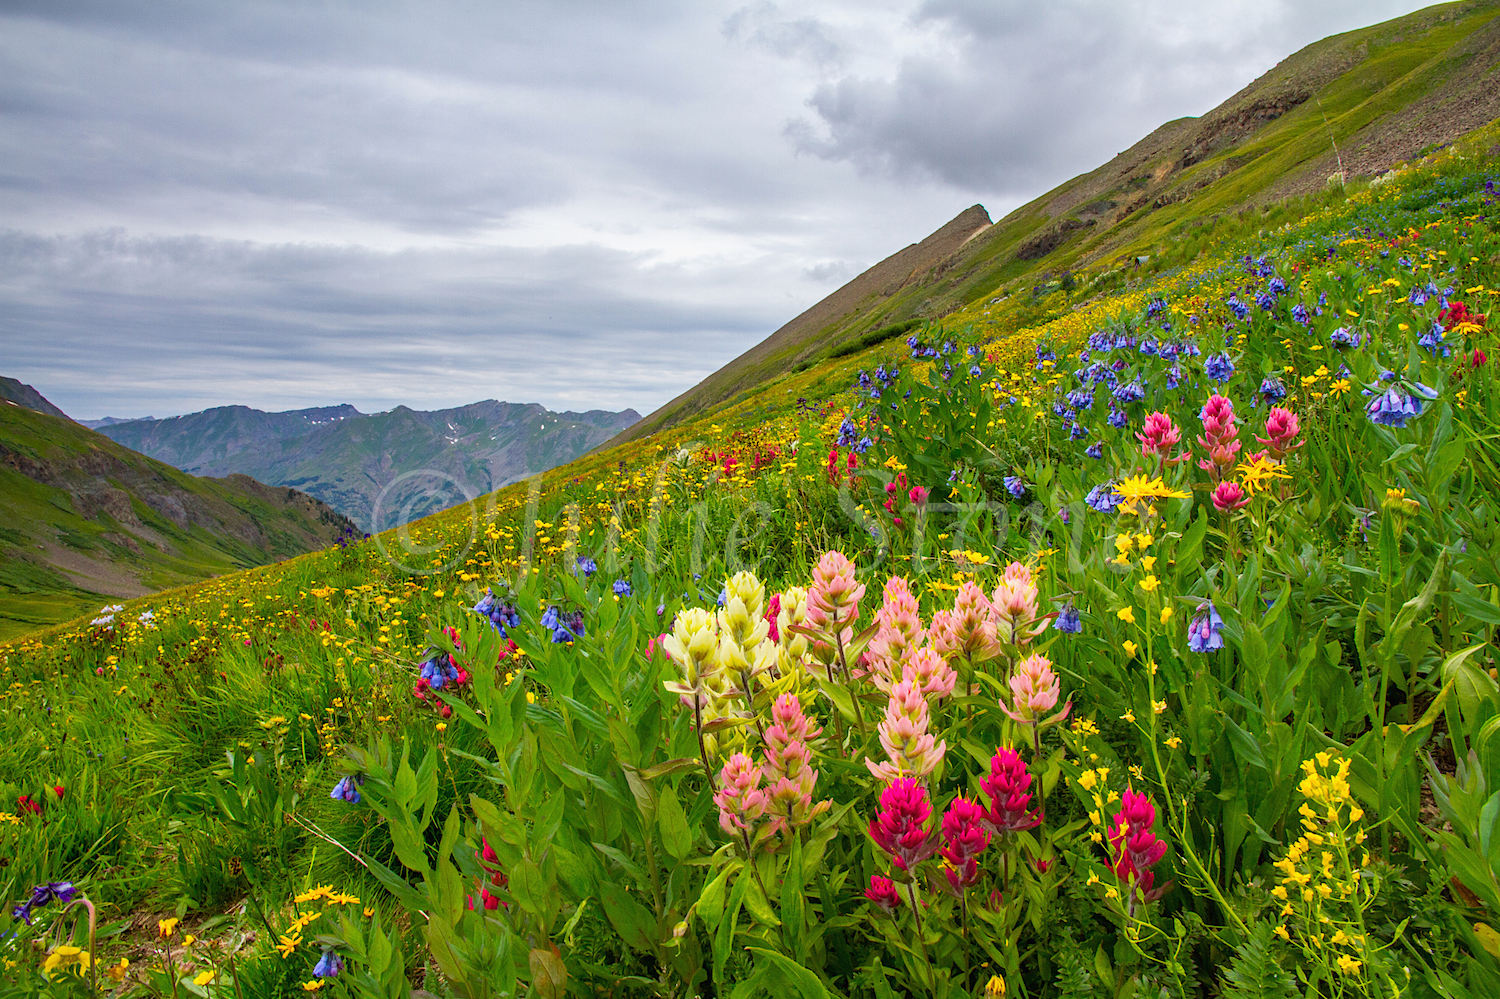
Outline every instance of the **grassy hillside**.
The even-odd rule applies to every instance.
[[[93,611],[111,598],[131,597],[328,546],[354,525],[324,504],[295,490],[269,487],[242,475],[219,479],[196,478],[135,453],[70,420],[9,405],[0,406],[0,638]]]
[[[757,346],[613,439],[614,445],[668,428],[747,388],[860,336],[904,321],[937,319],[977,300],[1027,298],[1063,282],[1091,282],[1096,291],[1117,288],[1190,261],[1211,242],[1228,240],[1265,227],[1264,215],[1285,199],[1315,195],[1330,184],[1366,179],[1500,117],[1500,20],[1500,0],[1474,0],[1434,6],[1399,19],[1325,39],[1297,52],[1203,117],[1169,122],[1098,169],[1070,180],[992,224],[980,206],[969,209],[929,238],[894,255],[802,314]],[[1012,330],[1038,320],[1037,313],[1022,313]],[[1299,214],[1295,205],[1276,224]],[[924,249],[919,262],[909,260],[917,248]]]

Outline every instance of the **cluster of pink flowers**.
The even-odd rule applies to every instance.
[[[1292,451],[1301,447],[1303,442],[1294,442],[1300,431],[1299,421],[1296,415],[1287,409],[1278,406],[1271,408],[1267,418],[1265,429],[1265,437],[1256,437],[1257,441],[1266,447],[1265,454],[1278,461],[1283,460]]]
[[[1156,816],[1155,808],[1146,795],[1127,789],[1122,796],[1121,807],[1114,817],[1108,836],[1112,855],[1111,866],[1118,879],[1126,885],[1131,905],[1138,899],[1143,902],[1153,901],[1164,893],[1169,885],[1153,889],[1154,875],[1149,869],[1165,857],[1168,845],[1156,836],[1152,829]]]
[[[717,790],[714,795],[714,803],[718,809],[721,828],[730,835],[744,835],[753,831],[755,826],[764,815],[768,804],[766,792],[761,788],[762,769],[745,753],[735,753],[720,771]]]
[[[820,633],[829,642],[846,648],[853,639],[853,626],[859,616],[859,603],[865,592],[865,586],[858,582],[854,565],[840,551],[829,551],[824,554],[812,572],[812,584],[807,593],[805,617],[806,626]]]
[[[990,800],[990,806],[983,816],[989,827],[996,833],[1016,832],[1036,827],[1042,822],[1042,816],[1030,811],[1031,796],[1029,789],[1033,778],[1018,753],[1008,748],[1000,748],[992,757],[990,774],[981,780],[981,789]]]
[[[872,775],[883,781],[893,781],[908,777],[924,777],[933,772],[946,753],[946,741],[938,743],[928,731],[930,716],[928,704],[921,687],[914,678],[901,680],[891,689],[884,717],[878,727],[879,738],[888,760],[879,764],[866,757],[865,764]]]
[[[904,663],[908,657],[917,651],[928,638],[928,631],[921,620],[917,601],[904,577],[892,575],[884,586],[882,606],[876,611],[874,621],[877,631],[870,642],[864,658],[872,668],[869,675],[876,686],[888,691],[896,679],[902,676]]]
[[[1243,508],[1251,502],[1251,497],[1238,483],[1231,480],[1226,480],[1216,485],[1211,495],[1212,502],[1216,510],[1227,513]]]
[[[1017,663],[1009,682],[1012,691],[1013,707],[1001,704],[1002,710],[1014,720],[1024,725],[1049,727],[1065,719],[1071,708],[1070,700],[1058,714],[1044,720],[1042,716],[1054,708],[1060,697],[1060,679],[1051,668],[1051,661],[1039,653],[1029,656]]]
[[[938,610],[934,612],[931,633],[933,647],[944,656],[959,656],[974,662],[986,661],[998,657],[1002,651],[997,634],[997,627],[991,602],[973,581],[966,581],[959,589],[952,610]]]
[[[722,829],[727,833],[750,838],[761,820],[769,818],[768,834],[773,834],[789,827],[801,828],[832,805],[830,800],[813,803],[812,796],[820,773],[812,767],[813,755],[811,743],[823,730],[805,712],[796,694],[783,694],[772,706],[773,724],[764,732],[765,762],[759,766],[745,753],[735,753],[719,772],[719,787],[714,796]]]
[[[1181,431],[1166,413],[1154,412],[1146,417],[1143,431],[1136,436],[1141,443],[1141,454],[1146,457],[1156,456],[1168,467],[1189,459],[1190,455],[1185,451],[1172,455],[1181,439]]]
[[[1222,482],[1230,468],[1235,464],[1241,445],[1232,400],[1216,393],[1208,399],[1200,413],[1204,431],[1197,441],[1208,451],[1208,456],[1198,462],[1199,467],[1208,471],[1216,484]]]
[[[959,796],[950,805],[942,820],[942,829],[945,845],[941,852],[948,864],[945,873],[950,886],[955,892],[975,884],[979,881],[978,856],[989,846],[991,834],[985,823],[987,813],[979,804]]]
[[[812,796],[819,774],[812,766],[811,741],[821,734],[822,729],[806,715],[797,696],[789,693],[778,698],[772,707],[773,723],[764,733],[767,812],[773,816],[773,830],[778,831],[785,826],[800,827],[807,825],[812,818],[831,807],[831,801],[825,800],[813,805]]]
[[[916,864],[933,856],[939,848],[938,840],[926,824],[932,813],[926,789],[913,778],[898,778],[883,792],[880,799],[881,811],[870,823],[869,834],[880,847],[891,855],[893,864],[902,871],[910,871]]]
[[[1023,647],[1051,624],[1051,616],[1038,618],[1038,591],[1029,568],[1014,560],[1007,566],[1003,576],[991,597],[991,604],[998,641]]]

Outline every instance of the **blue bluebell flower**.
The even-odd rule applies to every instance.
[[[1085,498],[1085,504],[1095,511],[1105,513],[1113,513],[1121,500],[1120,496],[1113,490],[1113,483],[1108,481],[1099,484],[1092,488]]]
[[[1432,328],[1418,339],[1418,344],[1426,349],[1435,357],[1441,356],[1445,358],[1451,356],[1451,349],[1445,342],[1445,334],[1441,324],[1434,322]]]
[[[1414,285],[1411,289],[1408,296],[1409,304],[1419,307],[1425,305],[1428,299],[1428,294],[1425,288],[1419,285]]]
[[[1226,301],[1226,305],[1239,321],[1244,321],[1249,317],[1250,311],[1248,307],[1238,299],[1237,295],[1231,294]]]
[[[1146,309],[1146,318],[1150,319],[1166,310],[1167,304],[1164,299],[1158,297],[1149,302]]]
[[[1203,653],[1224,648],[1222,633],[1224,622],[1211,601],[1204,601],[1199,607],[1197,613],[1191,621],[1188,628],[1189,647],[1193,652]]]
[[[1284,385],[1278,376],[1272,375],[1267,377],[1262,381],[1259,391],[1260,395],[1268,402],[1274,402],[1283,399],[1287,394]]]
[[[1090,409],[1094,402],[1094,389],[1079,389],[1068,392],[1064,398],[1065,404],[1076,410]]]
[[[1178,388],[1181,382],[1182,376],[1182,371],[1179,365],[1175,363],[1167,370],[1166,388],[1169,390],[1174,390]]]
[[[542,615],[539,622],[542,628],[550,631],[555,630],[558,626],[560,611],[555,605],[553,606],[548,606]]]
[[[1361,334],[1341,326],[1333,331],[1329,337],[1331,344],[1338,348],[1359,347],[1361,342]]]
[[[969,369],[970,376],[977,377],[982,373],[981,367],[976,364]]]
[[[1089,457],[1097,460],[1102,458],[1103,446],[1103,442],[1096,442],[1086,448],[1084,453]]]
[[[363,774],[346,775],[337,782],[330,793],[330,799],[338,800],[357,805],[361,800],[361,796],[357,786],[363,783]]]
[[[1376,424],[1404,428],[1408,420],[1418,417],[1422,411],[1422,403],[1399,387],[1394,385],[1375,395],[1366,408],[1369,419]]]
[[[1003,481],[1006,489],[1010,492],[1013,497],[1020,498],[1024,496],[1026,492],[1026,487],[1022,478],[1018,476],[1006,476]]]
[[[576,563],[575,571],[582,573],[586,579],[592,577],[597,571],[598,567],[596,562],[592,557],[584,556],[577,556],[575,561]]]
[[[1144,399],[1145,390],[1139,379],[1119,385],[1113,390],[1113,397],[1123,403],[1139,402]]]
[[[1272,277],[1267,287],[1270,294],[1278,296],[1286,292],[1288,287],[1285,281],[1279,275]]]
[[[1071,634],[1081,633],[1082,629],[1079,611],[1073,603],[1069,602],[1061,609],[1055,622],[1056,629],[1061,632]]]
[[[1261,292],[1256,294],[1256,304],[1261,310],[1267,312],[1273,310],[1276,304],[1276,298],[1270,294],[1265,292]]]
[[[630,596],[632,593],[632,587],[630,582],[622,578],[616,580],[612,585],[613,593],[617,596]]]
[[[1112,406],[1107,419],[1108,424],[1117,429],[1123,429],[1129,425],[1129,419],[1127,414],[1122,410],[1117,409]]]
[[[1140,343],[1138,349],[1139,353],[1146,356],[1158,356],[1161,351],[1160,345],[1157,340],[1149,338],[1143,338]]]
[[[314,967],[312,973],[316,978],[333,978],[338,976],[344,967],[344,962],[334,949],[325,948],[321,957]]]
[[[1293,320],[1298,323],[1305,326],[1310,325],[1310,318],[1306,306],[1301,303],[1297,303],[1293,308],[1291,314]]]
[[[1223,383],[1228,381],[1235,371],[1235,366],[1226,353],[1219,353],[1206,358],[1204,362],[1205,373],[1209,378]]]

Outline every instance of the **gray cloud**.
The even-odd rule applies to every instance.
[[[1228,0],[1210,5],[1158,0],[1124,4],[1079,0],[927,0],[912,16],[908,26],[927,42],[878,73],[851,73],[819,84],[806,103],[812,113],[789,120],[784,132],[800,151],[828,160],[851,162],[867,173],[883,173],[912,180],[930,179],[966,189],[1022,198],[1095,166],[1169,119],[1205,113],[1293,51],[1328,34],[1360,27],[1422,7],[1406,0],[1330,0],[1311,5],[1289,0]]]
[[[178,413],[231,402],[281,409],[347,401],[366,409],[462,403],[491,396],[558,407],[652,409],[750,346],[852,275],[936,228],[977,200],[997,215],[1107,158],[1168,118],[1204,111],[1290,52],[1322,35],[1418,7],[1402,0],[1188,4],[1179,0],[1064,0],[1043,5],[987,0],[828,0],[807,4],[550,0],[396,2],[13,0],[0,9],[0,327],[0,366],[78,416]]]

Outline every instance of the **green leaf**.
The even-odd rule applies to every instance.
[[[718,925],[723,915],[728,878],[735,868],[727,865],[719,874],[707,883],[700,894],[696,911],[710,929]]]
[[[1464,719],[1473,719],[1481,704],[1500,695],[1500,686],[1483,670],[1468,661],[1474,653],[1486,647],[1486,643],[1480,643],[1457,652],[1444,661],[1441,667],[1441,674],[1446,684],[1452,682]]]
[[[649,780],[689,770],[701,770],[701,761],[696,757],[689,757],[670,760],[641,770],[640,777]]]
[[[1242,761],[1264,769],[1268,769],[1258,741],[1250,733],[1227,717],[1224,719],[1226,734],[1237,757]]]
[[[624,887],[603,881],[600,885],[600,897],[607,917],[625,943],[637,952],[654,954],[657,949],[659,934],[656,918],[647,908],[635,900]]]
[[[657,804],[657,819],[661,831],[663,846],[673,858],[680,861],[686,857],[692,849],[693,837],[686,815],[677,797],[676,790],[669,784],[665,784],[659,793]]]
[[[767,948],[749,946],[750,951],[772,963],[793,988],[805,999],[830,999],[827,989],[814,973],[787,957]]]
[[[770,906],[759,880],[755,875],[754,867],[749,867],[741,877],[741,882],[748,882],[744,897],[745,906],[756,920],[767,926],[776,927],[781,926],[781,921]]]

